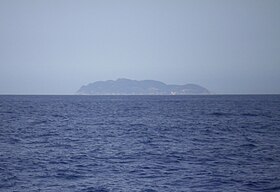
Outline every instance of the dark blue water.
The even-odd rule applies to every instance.
[[[0,191],[18,191],[22,192],[43,191],[83,191],[87,192],[132,191],[147,192],[166,191],[280,191],[280,95],[250,96],[0,96]]]

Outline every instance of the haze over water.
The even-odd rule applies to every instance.
[[[251,94],[280,93],[280,21],[280,0],[213,0],[209,1],[183,0],[122,0],[118,1],[110,0],[84,0],[80,1],[70,0],[42,0],[38,1],[28,0],[23,1],[9,0],[0,0],[0,94],[73,94],[83,85],[96,81],[123,78],[139,80],[151,79],[161,81],[167,84],[181,84],[194,83],[205,87],[214,93]]]

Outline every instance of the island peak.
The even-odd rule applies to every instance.
[[[169,85],[159,81],[151,80],[132,80],[125,78],[120,78],[116,80],[97,81],[81,87],[77,92],[77,94],[92,95],[194,95],[209,94],[210,92],[205,88],[201,86],[196,84],[174,85]]]

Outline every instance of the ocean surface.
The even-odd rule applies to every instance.
[[[247,95],[217,96],[208,96],[0,96],[0,192],[33,192],[37,191],[50,192],[58,191],[65,192],[135,192],[216,191],[226,192],[245,191],[280,191],[280,95]]]

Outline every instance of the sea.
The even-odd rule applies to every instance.
[[[135,192],[200,192],[280,191],[280,95],[212,95],[190,96],[44,96],[34,95],[18,96],[1,95],[0,100],[0,191],[7,192]]]

